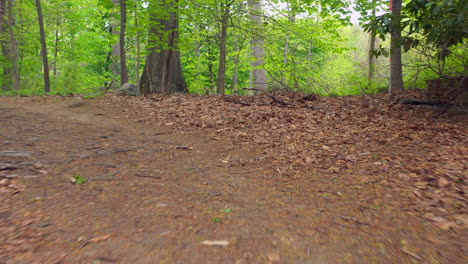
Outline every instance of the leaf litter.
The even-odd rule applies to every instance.
[[[348,230],[372,228],[376,238],[365,237],[375,243],[374,248],[361,248],[357,253],[372,258],[377,253],[382,263],[391,263],[400,252],[416,260],[427,260],[431,254],[443,254],[427,245],[422,247],[410,238],[397,236],[392,239],[410,241],[411,249],[406,244],[392,248],[392,243],[378,238],[380,232],[388,232],[398,227],[381,225],[389,221],[401,226],[405,219],[397,219],[408,214],[418,216],[424,227],[426,222],[442,231],[431,231],[426,240],[439,245],[452,240],[444,260],[460,258],[453,254],[454,245],[460,245],[466,228],[466,181],[468,161],[468,133],[466,115],[459,115],[449,112],[435,119],[433,110],[390,102],[381,94],[373,101],[365,97],[323,98],[314,95],[305,101],[306,95],[292,92],[275,91],[257,96],[201,96],[185,95],[163,96],[156,95],[134,98],[108,96],[94,99],[77,111],[97,109],[111,113],[113,119],[131,119],[146,127],[166,127],[180,135],[203,131],[206,143],[228,139],[234,144],[225,149],[231,153],[239,148],[257,154],[237,157],[230,154],[216,159],[220,168],[233,168],[235,172],[246,170],[246,174],[232,173],[228,183],[230,187],[239,190],[235,179],[261,179],[273,187],[269,192],[256,194],[255,184],[250,184],[248,197],[258,207],[250,213],[254,220],[250,225],[268,223],[272,247],[264,247],[259,259],[247,254],[243,258],[256,262],[263,258],[270,262],[279,262],[279,252],[286,263],[293,260],[291,256],[303,254],[304,258],[313,255],[305,242],[300,240],[315,238],[315,243],[337,249],[347,240],[362,239],[361,233],[354,233],[356,239],[349,236]],[[204,221],[218,237],[224,233],[230,242],[230,234],[223,231],[231,225],[237,230],[234,246],[241,247],[246,239],[236,222],[237,217],[245,217],[245,210],[252,210],[246,206],[228,213],[226,207],[220,205],[215,212],[224,212],[223,218],[208,214]],[[109,143],[92,144],[97,150],[72,161],[80,171],[70,171],[68,175],[76,175],[87,166],[94,170],[93,159],[110,159],[109,155],[91,156],[98,151],[111,152],[113,160],[138,154],[140,147],[132,148],[132,152],[112,152],[112,150],[129,148],[124,144],[113,144],[107,148],[115,136],[99,139]],[[166,149],[171,160],[176,160],[178,155],[199,155],[199,147],[194,143],[178,143],[160,145],[157,149]],[[233,196],[225,190],[200,192],[200,201],[215,205]],[[52,104],[62,99],[58,97],[39,98],[31,97],[17,100],[23,103]],[[83,189],[72,188],[74,192],[82,192],[84,196],[102,195],[102,187],[96,187],[90,182]],[[187,221],[187,216],[168,202],[155,202],[164,205],[164,210],[175,210],[180,212],[171,214],[175,221]],[[218,183],[208,178],[198,185],[199,179],[186,179],[188,186],[216,187]],[[31,156],[9,154],[8,159],[35,158],[33,151]],[[27,185],[6,195],[15,195],[29,191]],[[288,227],[280,220],[284,215],[296,223]],[[203,237],[203,228],[195,225],[188,228]],[[43,177],[52,178],[54,171],[49,165]],[[421,93],[413,92],[397,96],[422,97]],[[195,171],[204,172],[192,164],[184,173]],[[171,133],[163,131],[152,134],[169,138]],[[85,198],[89,205],[85,207],[93,213],[93,201]],[[416,234],[422,233],[417,224],[410,224]],[[167,183],[166,179],[163,183],[145,182],[159,187]],[[107,166],[104,172],[112,173],[116,168]],[[301,208],[302,204],[314,203],[315,207]],[[265,218],[256,214],[258,210],[268,213]],[[33,168],[39,176],[45,168]],[[300,229],[307,219],[312,225]],[[42,234],[36,230],[26,229],[23,234],[30,232]],[[182,204],[192,201],[193,197],[183,199]],[[335,256],[344,262],[347,255]],[[12,239],[11,246],[23,240]],[[172,191],[180,194],[181,185]],[[135,190],[145,192],[144,188],[135,186]],[[107,240],[98,235],[96,242]],[[8,167],[2,171],[19,171]],[[62,237],[52,236],[58,241],[64,241]],[[309,188],[307,193],[299,191],[305,187]],[[180,232],[161,230],[176,235]],[[38,219],[34,222],[51,222]],[[206,193],[216,193],[207,198]],[[139,233],[146,228],[138,227]],[[42,201],[41,196],[33,201]],[[55,224],[44,228],[55,228]],[[20,175],[27,175],[22,169]],[[108,256],[114,260],[120,257]],[[117,175],[128,175],[124,172]]]

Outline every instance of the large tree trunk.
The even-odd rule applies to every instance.
[[[390,85],[389,92],[400,90],[404,89],[403,83],[402,70],[401,40],[401,16],[402,0],[391,0],[391,7],[390,5],[392,15],[391,24],[391,39],[390,58],[391,62],[390,77]]]
[[[41,38],[42,50],[43,63],[44,73],[44,85],[45,93],[49,93],[50,91],[50,85],[49,70],[48,55],[47,51],[46,38],[44,26],[42,10],[40,2],[40,0],[36,0],[36,6],[38,14],[39,25]]]
[[[187,85],[183,76],[180,54],[178,50],[177,45],[179,34],[178,30],[179,26],[177,12],[176,14],[178,0],[158,0],[159,7],[155,8],[151,1],[149,6],[151,24],[150,28],[149,45],[149,52],[146,58],[146,64],[140,82],[141,91],[146,94],[151,93],[157,93],[168,94],[176,92],[184,93],[188,92]],[[170,12],[167,18],[160,18],[164,16],[157,13],[163,10]],[[165,41],[165,45],[160,43]]]
[[[251,65],[253,69],[250,76],[251,80],[251,84],[252,88],[266,90],[267,86],[266,75],[266,70],[261,68],[264,64],[265,53],[264,48],[264,42],[262,34],[263,23],[262,14],[262,9],[261,0],[249,0],[249,6],[251,14],[250,18],[252,22],[253,26],[253,36],[251,41],[252,53],[253,59]]]
[[[112,64],[113,82],[113,86],[116,87],[118,86],[118,79],[117,79],[120,75],[120,63],[119,65],[121,47],[120,42],[115,42],[112,46],[112,53],[111,60]],[[111,17],[111,32],[113,39],[117,39],[118,36],[120,40],[120,31],[118,30],[119,26],[119,18],[118,20],[119,14],[117,13],[113,13]],[[118,10],[120,3],[121,0],[112,0],[112,2],[117,10]]]
[[[127,69],[126,59],[125,46],[126,23],[126,17],[127,11],[126,4],[126,0],[120,0],[120,14],[121,18],[120,23],[120,41],[119,45],[120,51],[120,65],[121,85],[128,83],[129,79]]]
[[[4,58],[3,71],[3,77],[2,90],[9,90],[13,87],[14,90],[18,90],[20,87],[20,82],[19,63],[18,44],[15,32],[14,0],[7,0],[6,7],[2,18],[0,32],[1,40],[1,44],[2,54]]]
[[[228,23],[230,8],[229,4],[228,3],[221,5],[223,6],[221,10],[222,11],[221,24],[221,32],[219,42],[220,53],[219,64],[218,74],[217,87],[217,94],[221,95],[225,95],[226,69],[227,44],[227,33]]]
[[[8,0],[7,4],[8,16],[8,27],[10,39],[10,56],[12,65],[12,69],[13,87],[16,91],[20,89],[20,81],[21,83],[18,60],[19,60],[18,44],[16,36],[14,29],[15,28],[14,5],[15,5],[14,0]]]

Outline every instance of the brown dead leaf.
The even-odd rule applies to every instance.
[[[92,238],[89,241],[88,239],[88,243],[95,243],[104,241],[109,239],[112,236],[109,234],[105,235]]]
[[[269,263],[273,264],[274,263],[278,263],[280,260],[280,255],[276,252],[271,252],[267,253],[268,264]]]
[[[447,187],[450,184],[448,180],[444,177],[439,177],[438,182],[438,186],[441,188]]]
[[[457,224],[455,222],[451,221],[439,221],[441,222],[436,222],[433,224],[441,229],[446,231],[457,226]]]

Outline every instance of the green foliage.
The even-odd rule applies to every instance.
[[[80,175],[74,175],[73,177],[74,183],[82,185],[81,184],[87,183],[86,182],[86,180],[84,176]]]
[[[276,0],[264,1],[264,24],[260,33],[251,24],[247,1],[239,0],[180,0],[178,8],[180,38],[178,45],[181,54],[184,74],[191,93],[204,94],[214,94],[218,75],[220,24],[221,12],[227,3],[231,3],[227,42],[226,94],[243,93],[242,88],[250,87],[250,78],[252,54],[250,41],[255,33],[264,40],[266,54],[264,67],[267,71],[269,88],[286,88],[329,95],[345,95],[378,92],[386,89],[389,63],[385,58],[377,58],[374,79],[368,80],[367,55],[369,36],[355,26],[350,26],[350,1],[340,0]],[[111,33],[111,25],[118,21],[119,12],[118,6],[110,0],[49,0],[43,2],[51,74],[52,94],[81,94],[100,95],[103,88],[118,78],[112,68],[119,59],[112,55],[112,46],[118,42],[117,36]],[[409,0],[404,7],[402,22],[406,32],[401,45],[406,48],[404,75],[405,81],[409,87],[424,88],[427,79],[443,75],[463,74],[468,67],[465,41],[468,9],[466,1],[458,0]],[[1,95],[41,95],[43,91],[41,51],[35,6],[32,1],[18,1],[14,11],[17,24],[13,27],[19,46],[21,89],[0,91]],[[149,25],[168,15],[170,10],[160,5],[158,1],[127,0],[128,10],[126,42],[127,60],[131,81],[135,83],[142,73],[148,48],[163,48],[165,35],[157,36],[159,47],[147,47]],[[355,0],[355,8],[361,15],[360,22],[366,31],[379,36],[383,41],[374,53],[385,56],[391,16],[387,13],[388,1],[380,0],[367,1]],[[0,72],[11,68],[11,61],[1,55],[0,60]],[[10,78],[0,73],[0,82],[9,85]],[[2,33],[0,40],[9,41],[8,34]],[[155,19],[150,21],[150,12]]]
[[[410,19],[405,24],[409,29],[409,34],[420,34],[425,37],[425,43],[440,48],[448,48],[455,45],[462,44],[468,36],[467,26],[468,24],[468,2],[464,0],[413,0],[408,3],[404,9],[407,13]]]

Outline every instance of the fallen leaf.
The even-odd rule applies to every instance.
[[[219,241],[215,241],[205,240],[200,243],[201,245],[210,246],[214,246],[225,247],[229,245],[229,242],[226,240]]]
[[[278,263],[280,260],[280,255],[276,252],[270,252],[267,254],[267,258],[269,262],[270,263]]]
[[[105,235],[92,238],[93,239],[88,240],[88,243],[95,243],[104,241],[109,239],[111,235],[109,234],[107,235]]]
[[[401,251],[406,254],[418,260],[422,260],[422,258],[416,254],[403,247],[402,249],[401,247]]]
[[[451,221],[441,221],[439,222],[435,222],[434,225],[445,231],[446,231],[452,228],[457,226],[457,224],[455,222]]]
[[[439,177],[438,182],[438,186],[441,188],[443,188],[449,185],[450,184],[448,180],[447,179],[443,177]]]

